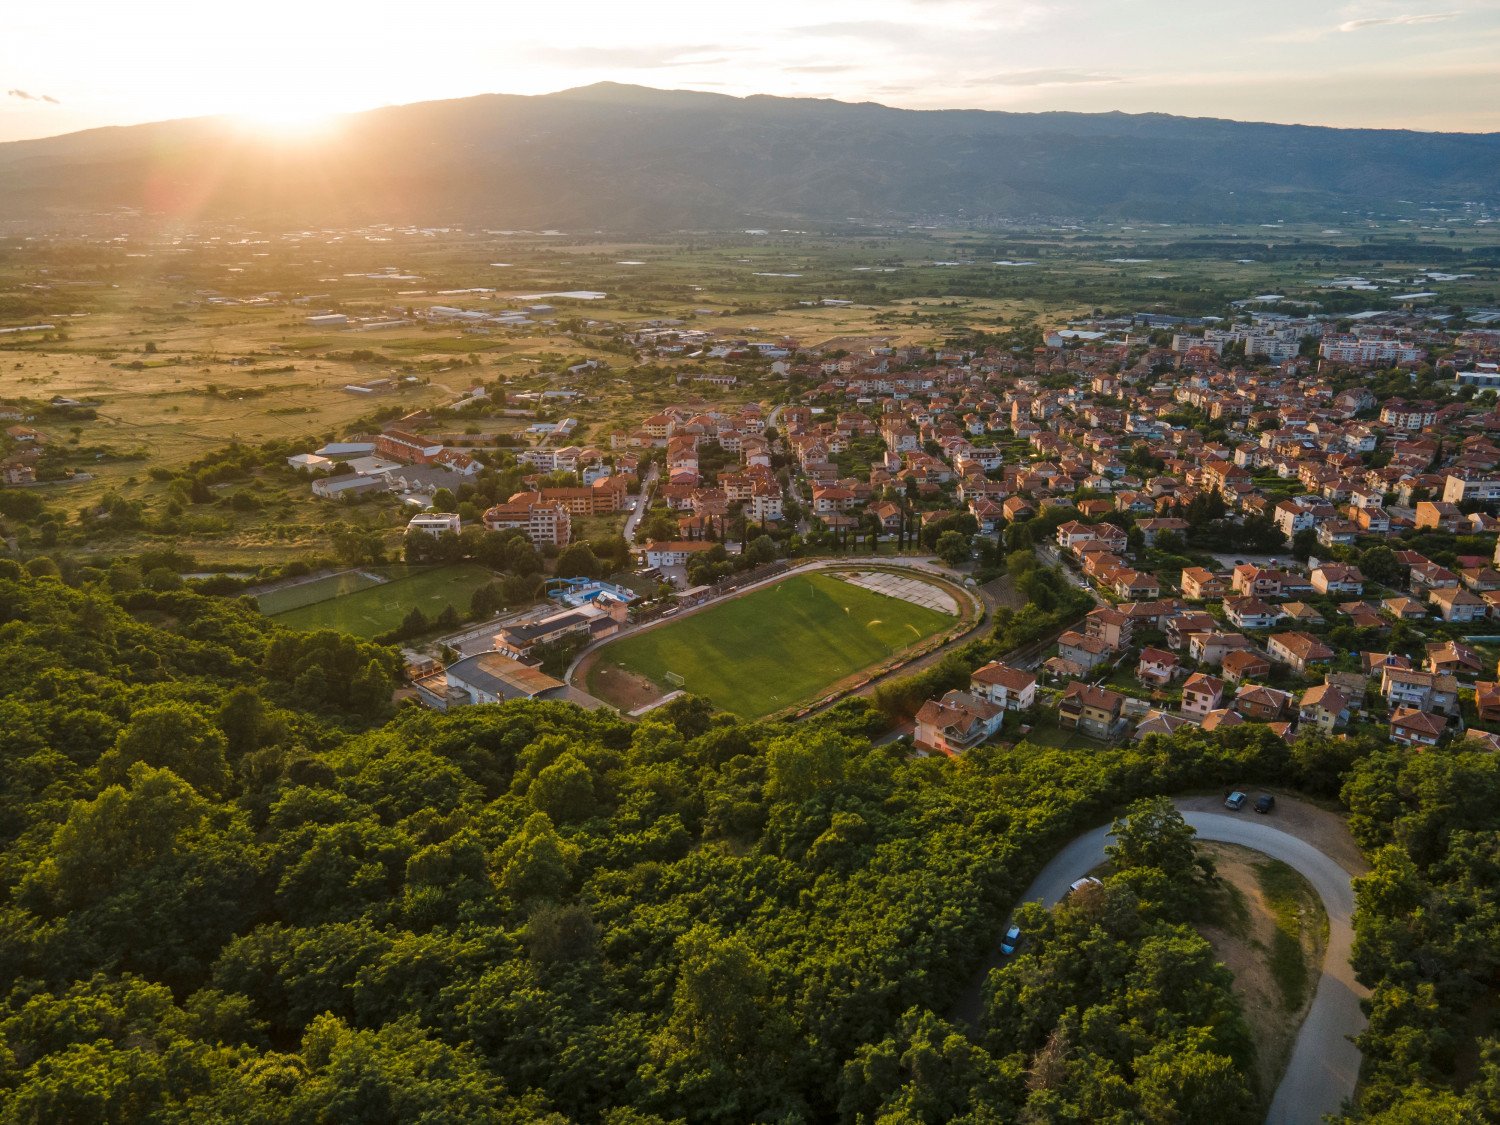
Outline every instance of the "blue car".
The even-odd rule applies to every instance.
[[[1008,956],[1014,953],[1022,933],[1018,926],[1012,925],[1007,931],[1000,946],[1001,953]]]

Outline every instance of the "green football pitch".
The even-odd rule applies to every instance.
[[[589,690],[606,690],[598,683],[601,669],[623,667],[670,691],[668,673],[683,677],[683,690],[708,698],[718,708],[753,719],[817,697],[830,685],[890,656],[955,623],[955,618],[821,574],[800,575],[603,648],[589,675]]]
[[[476,564],[467,563],[432,568],[373,567],[361,572],[349,572],[272,592],[258,598],[260,608],[280,624],[302,631],[333,629],[369,639],[395,629],[413,608],[420,608],[430,620],[450,606],[466,614],[474,591],[498,577],[491,570]]]

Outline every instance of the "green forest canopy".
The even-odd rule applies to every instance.
[[[1378,1120],[1480,1120],[1500,1107],[1500,1063],[1449,1014],[1490,995],[1496,958],[1496,758],[1468,753],[1407,754],[1333,739],[1285,744],[1260,725],[1100,751],[983,748],[958,761],[915,759],[868,741],[869,706],[847,703],[814,725],[747,724],[687,699],[639,724],[554,703],[514,703],[442,714],[388,705],[398,666],[393,651],[332,633],[291,634],[265,622],[249,604],[176,591],[111,594],[85,570],[74,588],[0,561],[0,724],[3,917],[0,921],[0,1121],[776,1121],[1123,1120],[1244,1121],[1258,1112],[1246,1080],[1252,1049],[1223,971],[1189,925],[1198,870],[1172,860],[1180,848],[1131,847],[1101,892],[1026,920],[1034,940],[989,982],[983,1022],[970,1039],[944,1019],[1031,876],[1062,843],[1137,799],[1198,786],[1273,780],[1346,793],[1376,869],[1360,886],[1360,974],[1376,987],[1365,1110]]]

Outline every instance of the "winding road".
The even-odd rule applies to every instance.
[[[1201,800],[1178,801],[1185,820],[1201,840],[1239,845],[1279,860],[1299,872],[1320,896],[1328,918],[1329,934],[1322,972],[1309,1012],[1298,1032],[1288,1065],[1266,1118],[1268,1125],[1315,1125],[1327,1114],[1337,1114],[1344,1099],[1354,1095],[1361,1059],[1353,1039],[1367,1024],[1359,1001],[1369,993],[1357,983],[1350,963],[1354,901],[1350,872],[1312,844],[1247,811],[1239,814],[1201,811]],[[1109,826],[1102,826],[1071,841],[1047,864],[1021,898],[1050,907],[1060,901],[1074,880],[1104,863]],[[971,986],[955,1010],[955,1016],[973,1025],[979,1016],[980,992]],[[997,962],[985,965],[984,977]]]

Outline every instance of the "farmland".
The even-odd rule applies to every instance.
[[[419,609],[431,620],[448,607],[465,612],[474,591],[496,577],[490,570],[474,563],[432,568],[374,567],[365,572],[347,572],[261,596],[260,605],[280,624],[299,630],[335,629],[369,639],[395,629],[412,609]],[[386,581],[374,582],[369,574]]]
[[[748,718],[763,716],[817,696],[831,684],[915,644],[954,622],[953,617],[897,599],[868,591],[824,574],[794,576],[773,586],[728,601],[687,618],[627,638],[605,648],[591,670],[587,689],[609,699],[609,669],[619,669],[645,677],[665,689],[667,673],[683,676],[686,690],[711,699],[716,706]]]

